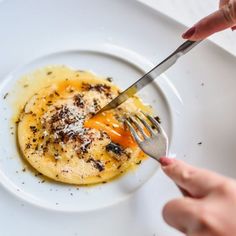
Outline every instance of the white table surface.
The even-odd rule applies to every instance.
[[[216,10],[218,7],[219,0],[197,0],[199,1],[193,0],[139,0],[142,2],[156,9],[174,19],[188,27],[192,26],[195,23],[200,19],[205,16]],[[210,37],[210,41],[211,40],[229,52],[236,56],[236,33],[229,29],[223,32],[214,35]]]

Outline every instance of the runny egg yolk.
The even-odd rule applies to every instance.
[[[124,128],[123,124],[122,124],[115,119],[114,114],[111,113],[113,112],[107,111],[98,114],[91,118],[87,120],[83,125],[87,128],[92,128],[106,132],[109,136],[113,142],[118,144],[125,148],[129,147],[133,147],[137,145],[136,144],[133,139],[131,134],[128,130]]]

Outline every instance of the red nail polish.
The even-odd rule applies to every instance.
[[[232,31],[236,30],[236,26],[234,26],[230,29],[232,29]]]
[[[196,30],[196,29],[197,28],[193,27],[191,28],[185,32],[182,36],[184,39],[188,39],[194,35]]]
[[[167,166],[173,163],[173,159],[166,157],[162,157],[159,159],[159,163],[160,162],[162,166]]]

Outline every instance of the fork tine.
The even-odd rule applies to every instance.
[[[138,120],[142,122],[142,123],[149,132],[151,135],[152,137],[155,133],[154,134],[153,129],[151,127],[146,121],[136,114],[137,119],[140,119]]]
[[[136,142],[139,143],[142,141],[140,137],[139,137],[137,133],[131,124],[127,119],[125,119],[125,123],[129,128],[132,135]]]
[[[149,120],[157,129],[159,133],[163,133],[163,130],[161,126],[158,122],[159,121],[157,121],[151,116],[147,114],[143,113]]]
[[[145,139],[149,138],[148,137],[148,136],[144,131],[142,127],[140,125],[138,121],[137,123],[137,121],[134,117],[130,116],[132,117],[129,117],[131,121],[135,124],[136,127],[143,137]]]

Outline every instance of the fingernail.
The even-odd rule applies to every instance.
[[[236,30],[236,26],[234,26],[230,29],[232,29],[232,31]]]
[[[161,157],[159,160],[159,161],[163,167],[167,166],[173,163],[174,160],[171,158],[165,157]]]
[[[197,28],[193,27],[191,28],[185,32],[182,36],[184,39],[188,39],[193,36],[196,30],[196,29]]]

